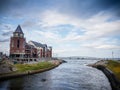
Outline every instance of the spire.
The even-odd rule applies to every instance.
[[[15,32],[20,33],[24,34],[23,33],[23,32],[20,25],[18,25],[18,26],[15,31]]]

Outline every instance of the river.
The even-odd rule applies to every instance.
[[[67,60],[66,58],[67,63],[64,63],[62,64],[58,67],[49,71],[32,75],[30,75],[18,78],[8,80],[0,82],[0,90],[111,90],[111,87],[109,82],[106,76],[100,71],[94,68],[86,66],[88,64],[96,62],[96,60]]]

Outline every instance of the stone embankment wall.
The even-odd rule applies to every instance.
[[[107,68],[106,69],[107,60],[103,60],[99,61],[94,64],[87,65],[95,68],[96,68],[102,71],[107,77],[111,85],[112,89],[113,90],[120,90],[120,82],[115,76],[113,72]]]
[[[100,70],[107,76],[112,88],[112,90],[120,90],[120,81],[115,77],[116,76],[112,73],[113,72],[103,66],[102,65],[99,65],[95,67]]]

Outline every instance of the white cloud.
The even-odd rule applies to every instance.
[[[113,38],[111,38],[113,36],[119,35],[120,31],[120,20],[112,21],[108,21],[113,17],[110,15],[105,14],[102,12],[94,16],[89,18],[90,19],[85,19],[74,17],[72,17],[68,15],[61,13],[58,12],[53,10],[54,11],[50,10],[52,11],[45,11],[41,17],[42,24],[41,24],[43,28],[47,28],[48,29],[44,32],[43,36],[53,36],[52,38],[48,38],[48,39],[52,39],[52,41],[54,44],[55,42],[58,47],[53,46],[54,48],[54,53],[57,53],[61,55],[59,56],[68,55],[89,55],[93,56],[97,54],[98,57],[102,56],[107,57],[105,56],[110,56],[111,52],[111,50],[118,49],[120,49],[118,42],[120,40],[117,40]],[[64,38],[63,36],[62,38],[61,33],[54,33],[55,31],[59,31],[59,27],[57,28],[57,26],[61,25],[65,25],[63,24],[74,26],[74,28],[69,30],[69,31]],[[66,44],[72,44],[75,43],[77,44],[77,47],[73,45],[69,46],[66,46]],[[77,32],[82,31],[84,32],[81,34]],[[48,30],[52,34],[47,33]],[[63,46],[64,47],[59,47],[59,46]],[[55,26],[56,28],[57,29],[54,29]],[[51,30],[53,29],[55,30]],[[111,39],[110,41],[110,37]],[[109,51],[106,51],[107,50]]]
[[[50,39],[58,39],[60,37],[59,34],[55,33],[57,32],[44,31],[34,31],[39,34],[43,37]]]
[[[115,36],[117,33],[117,36],[120,32],[119,26],[120,24],[120,20],[109,22],[107,21],[112,18],[112,16],[104,13],[105,12],[101,12],[96,15],[93,16],[88,19],[84,19],[70,16],[66,14],[60,13],[58,11],[52,10],[49,10],[42,12],[42,14],[38,15],[39,17],[39,22],[33,24],[38,24],[35,26],[39,27],[43,27],[40,29],[44,29],[44,32],[40,31],[39,30],[39,34],[43,36],[51,39],[56,39],[54,40],[58,39],[58,41],[64,41],[62,42],[69,41],[84,41],[82,42],[90,40],[94,41],[94,39],[98,39],[98,40],[102,38],[107,38],[111,36]],[[57,32],[59,31],[59,27],[56,26],[60,26],[58,25],[70,25],[75,27],[75,28],[71,30],[70,28],[68,35],[67,33],[65,37],[61,37],[61,33]],[[84,33],[82,34],[77,33],[77,31],[84,31]]]
[[[43,13],[41,17],[39,17],[43,20],[41,21],[45,24],[42,26],[47,26],[47,27],[60,25],[61,24],[68,24],[69,18],[68,16],[61,14],[56,11],[46,11],[44,12]]]
[[[82,46],[90,48],[101,49],[120,49],[120,46],[117,45],[113,45],[101,43],[102,44],[96,43],[93,43],[89,44],[83,44]]]
[[[44,12],[42,17],[41,17],[43,24],[44,22],[43,26],[50,27],[56,26],[64,24],[69,24],[75,26],[77,29],[78,27],[80,31],[82,27],[83,28],[85,32],[85,35],[81,37],[81,36],[75,38],[81,40],[82,38],[91,39],[96,38],[100,38],[104,36],[115,35],[119,33],[120,33],[120,20],[111,22],[106,21],[113,17],[109,16],[111,15],[106,15],[102,12],[88,19],[84,19],[84,20],[81,18],[73,17],[67,16],[69,15],[62,14],[58,12],[53,10],[54,11],[46,11]],[[65,38],[69,38],[67,37],[71,35],[69,35]]]
[[[93,16],[88,19],[84,19],[75,17],[72,17],[62,13],[57,12],[57,11],[52,10],[50,11],[46,11],[42,14],[41,18],[40,18],[43,23],[43,27],[54,28],[56,25],[56,27],[60,25],[66,24],[71,25],[75,27],[74,30],[70,30],[68,34],[67,33],[65,37],[61,37],[60,34],[57,33],[57,35],[51,31],[47,35],[47,33],[43,35],[48,37],[53,36],[52,38],[56,37],[55,38],[57,39],[57,43],[61,43],[64,44],[69,43],[70,45],[70,41],[72,43],[77,42],[80,46],[85,47],[93,48],[98,49],[119,49],[119,46],[116,41],[115,40],[117,39],[112,39],[110,42],[110,39],[112,36],[119,35],[120,31],[120,20],[112,21],[110,21],[108,20],[112,18],[112,16],[103,12],[98,13],[98,14]],[[68,47],[67,49],[59,48],[61,49],[58,49],[54,52],[69,52],[69,51]],[[84,33],[80,34],[79,35],[78,31],[84,31]],[[73,46],[75,48],[74,51],[75,49],[76,51],[76,47]],[[112,43],[112,42],[116,42],[116,43]],[[69,48],[72,48],[72,45],[71,47]],[[57,32],[57,29],[56,30]]]
[[[120,49],[120,46],[114,45],[106,45],[102,44],[104,45],[100,45],[95,48],[104,49]]]

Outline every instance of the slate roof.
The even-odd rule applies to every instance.
[[[30,44],[26,43],[26,45],[24,45],[28,48],[32,48],[30,47],[34,48],[34,46]]]
[[[47,44],[43,44],[43,47],[47,47]]]
[[[28,41],[31,42],[37,47],[44,47],[44,45],[40,43],[33,41]],[[30,43],[29,42],[29,44],[30,44]]]
[[[23,33],[23,32],[20,25],[18,25],[18,26],[15,31],[15,32],[20,33],[24,34]]]

